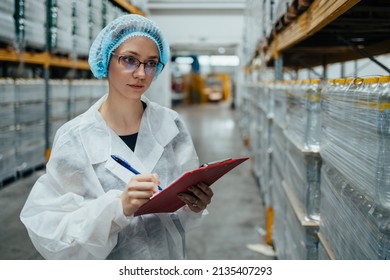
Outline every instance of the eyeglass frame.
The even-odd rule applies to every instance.
[[[154,73],[148,74],[145,67],[147,66],[148,61],[146,62],[141,62],[140,60],[133,56],[127,55],[121,55],[114,52],[111,52],[112,56],[118,57],[118,64],[122,64],[120,62],[122,57],[130,57],[138,61],[136,68],[132,71],[130,72],[132,73],[136,71],[141,65],[142,64],[144,65],[144,69],[145,73],[146,73],[150,76],[153,74],[155,74],[160,63],[162,66],[160,70],[159,70],[160,72],[164,69],[165,65],[164,63],[159,60],[158,59],[157,64],[155,68],[154,69]]]

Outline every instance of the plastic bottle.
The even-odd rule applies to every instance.
[[[377,161],[376,184],[376,198],[382,206],[390,210],[390,76],[379,78],[379,84],[376,91],[378,95],[377,110],[377,125],[379,140],[379,148]]]

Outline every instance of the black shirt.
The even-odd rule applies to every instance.
[[[129,135],[119,136],[134,153],[134,151],[137,139],[138,133],[136,133]]]
[[[134,153],[134,151],[138,135],[138,131],[137,133],[131,134],[129,135],[119,136]],[[142,101],[143,109],[145,110],[147,106],[145,102]]]

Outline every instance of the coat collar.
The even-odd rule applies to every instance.
[[[133,167],[141,173],[152,172],[164,152],[164,147],[180,132],[175,122],[175,114],[174,112],[155,103],[143,96],[142,99],[147,105],[142,118],[136,145],[134,153],[128,147],[112,129],[108,127],[98,110],[106,97],[106,95],[93,105],[89,111],[93,116],[100,130],[104,130],[106,135],[102,141],[101,145],[104,145],[100,152],[96,151],[90,151],[90,157],[94,163],[106,162],[104,166],[127,184],[134,174],[120,165],[111,158],[111,155],[116,155],[124,159]]]

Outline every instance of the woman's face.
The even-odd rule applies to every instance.
[[[109,64],[108,75],[109,86],[110,94],[119,95],[126,98],[136,99],[140,99],[142,95],[149,87],[154,77],[155,69],[153,66],[157,65],[159,60],[159,53],[156,45],[153,41],[146,37],[141,36],[137,36],[128,39],[117,48],[113,53]]]

